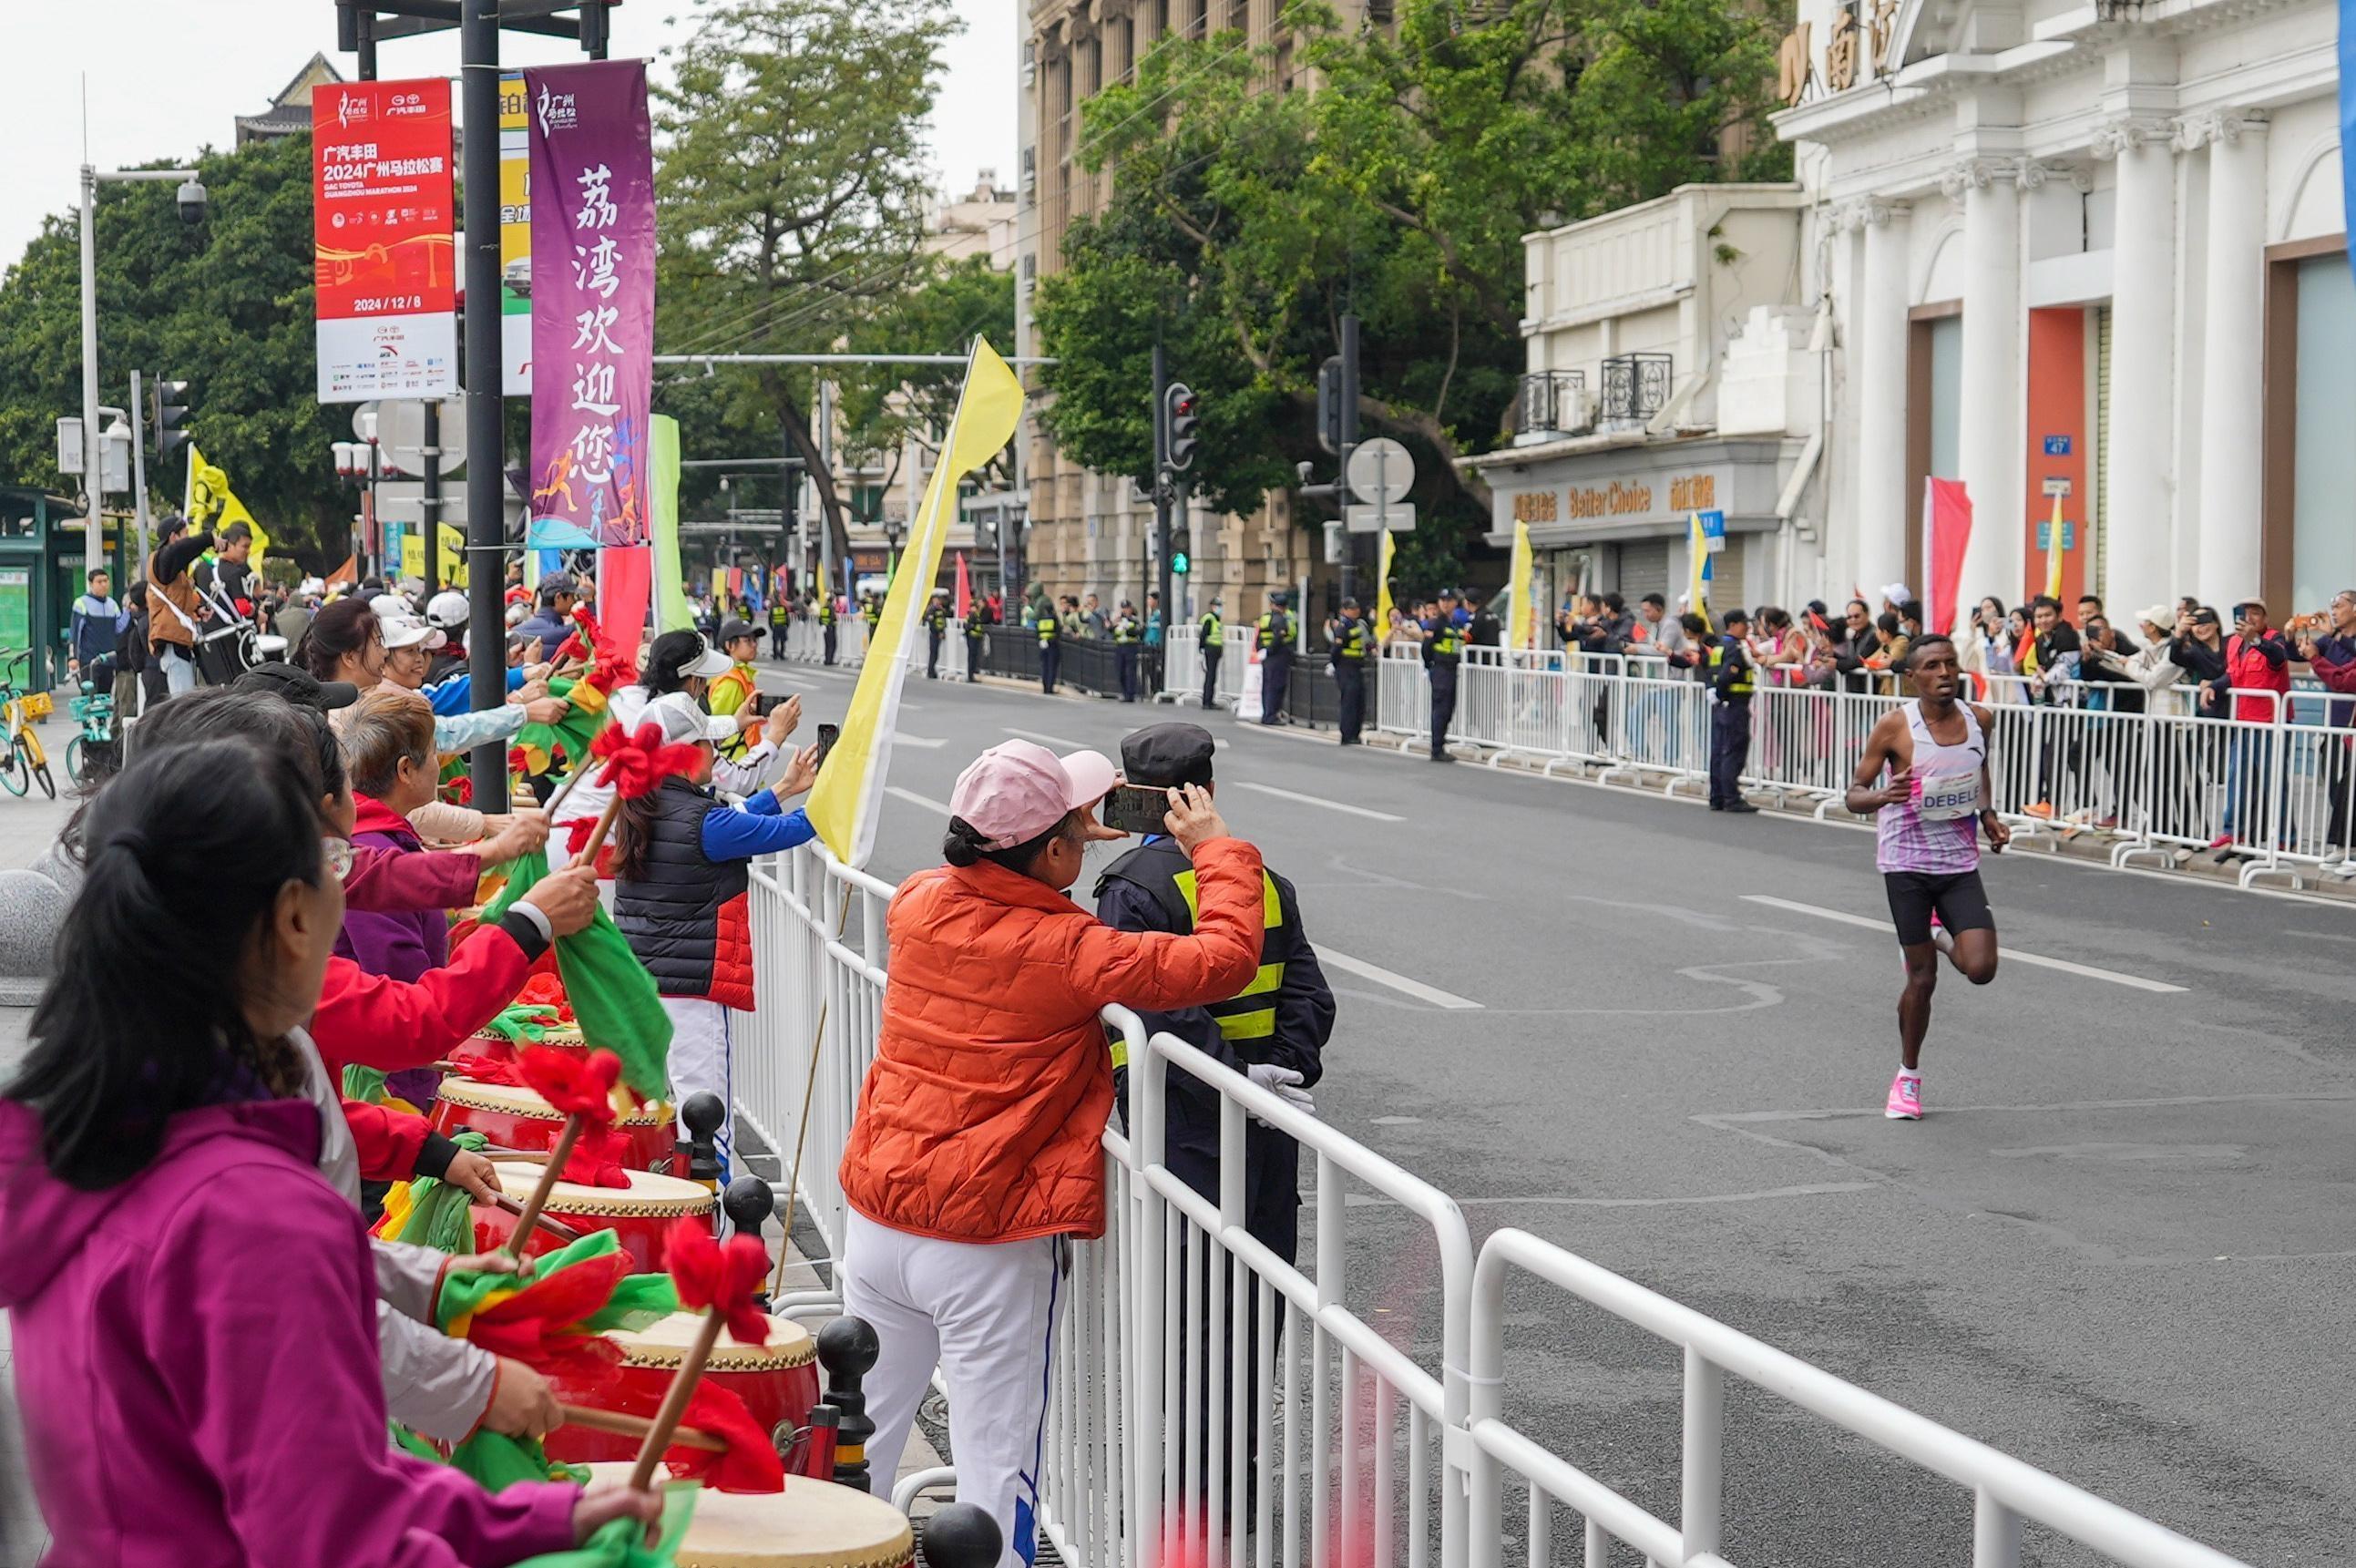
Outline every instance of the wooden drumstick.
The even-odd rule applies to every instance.
[[[543,1213],[535,1217],[535,1223],[552,1236],[568,1244],[582,1239],[582,1233],[558,1221]],[[520,1217],[524,1211],[524,1204],[501,1191],[492,1198],[493,1205],[509,1214]],[[530,1225],[519,1223],[518,1231],[529,1230]]]
[[[654,1423],[649,1418],[563,1403],[561,1407],[565,1424],[626,1436],[644,1437],[651,1431]],[[683,1446],[709,1452],[725,1453],[729,1445],[723,1440],[692,1427],[680,1426],[671,1434],[670,1445]]]
[[[696,1337],[689,1348],[646,1434],[628,1485],[633,1490],[645,1491],[650,1487],[655,1468],[684,1414],[688,1402],[723,1327],[723,1315],[716,1309],[707,1313]]]
[[[522,1259],[526,1240],[533,1226],[540,1221],[542,1211],[582,1132],[584,1123],[579,1113],[568,1114],[559,1140],[550,1155],[533,1191],[519,1211],[519,1219],[503,1249],[519,1261]]]

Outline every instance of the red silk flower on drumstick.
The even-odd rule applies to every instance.
[[[646,1490],[674,1430],[679,1426],[721,1331],[725,1326],[742,1344],[765,1345],[770,1326],[756,1300],[767,1270],[768,1257],[758,1239],[738,1234],[723,1244],[713,1238],[701,1220],[681,1219],[666,1234],[666,1262],[684,1308],[705,1310],[706,1316],[666,1392],[638,1455],[630,1484],[634,1489]]]
[[[631,733],[616,723],[600,731],[590,744],[591,756],[602,764],[595,777],[595,783],[615,792],[575,859],[594,863],[610,832],[623,800],[642,798],[653,792],[667,778],[691,774],[701,760],[701,748],[691,743],[667,743],[658,722],[648,721]]]
[[[718,1383],[698,1382],[686,1404],[681,1431],[691,1429],[723,1444],[722,1450],[674,1444],[664,1457],[672,1477],[723,1492],[772,1494],[783,1491],[786,1474],[783,1460],[766,1431],[755,1419],[740,1396]]]
[[[544,1047],[528,1047],[518,1056],[517,1064],[524,1082],[566,1117],[562,1133],[504,1248],[519,1261],[533,1229],[585,1127],[609,1128],[617,1116],[613,1096],[621,1076],[621,1059],[610,1051],[595,1050],[581,1053]]]

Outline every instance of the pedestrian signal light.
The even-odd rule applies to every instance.
[[[1173,552],[1171,565],[1173,575],[1183,576],[1188,573],[1190,564],[1188,554],[1183,549]]]
[[[1184,383],[1172,383],[1165,391],[1165,404],[1167,440],[1167,466],[1173,472],[1183,471],[1191,466],[1199,440],[1197,433],[1200,422],[1199,399]]]

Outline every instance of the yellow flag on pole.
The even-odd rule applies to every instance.
[[[1386,529],[1379,535],[1377,606],[1373,625],[1379,648],[1382,639],[1387,637],[1391,612],[1394,605],[1391,580],[1394,549],[1394,535]]]
[[[1691,611],[1703,617],[1705,622],[1714,632],[1714,625],[1708,607],[1708,591],[1712,575],[1708,536],[1700,511],[1689,514],[1689,546],[1690,577],[1687,596]]]
[[[1507,590],[1508,601],[1506,646],[1516,650],[1533,646],[1536,617],[1531,600],[1534,572],[1533,555],[1526,521],[1515,521]]]
[[[2062,499],[2058,493],[2054,498],[2051,516],[2049,525],[2045,595],[2059,601],[2062,589],[2064,521],[2062,512]]]
[[[953,518],[958,480],[993,457],[1014,434],[1024,403],[1020,381],[999,355],[979,338],[973,347],[960,398],[888,594],[840,736],[806,807],[809,819],[835,857],[853,867],[862,867],[872,854],[888,770],[902,690],[922,628],[921,611],[930,596]]]

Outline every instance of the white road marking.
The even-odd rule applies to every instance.
[[[1043,745],[1073,750],[1096,749],[1087,742],[1030,730],[1007,726],[1002,732],[1019,738],[1029,739]]]
[[[903,731],[894,733],[893,744],[908,746],[926,749],[937,749],[944,747],[948,744],[946,738],[920,736]]]
[[[1400,816],[1292,790],[1251,781],[1241,781],[1236,787],[1280,798],[1320,807],[1375,821],[1396,823],[1406,821]]]
[[[2048,969],[2157,993],[2186,993],[2187,987],[2005,947],[2001,951],[2001,961]],[[1745,895],[1746,901],[1888,933],[1891,930],[1888,921],[1766,896]]]
[[[899,786],[886,785],[884,793],[945,816],[952,815],[951,808],[947,804],[912,791]]]
[[[1449,1010],[1483,1010],[1483,1004],[1335,950],[1321,942],[1314,945],[1320,963],[1398,991],[1437,1007]]]

